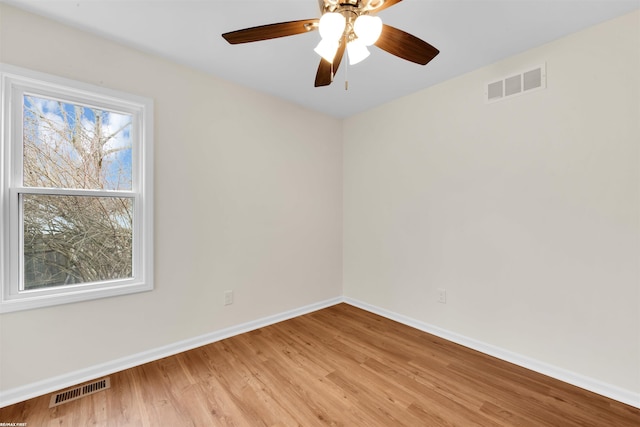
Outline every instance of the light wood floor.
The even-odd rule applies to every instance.
[[[147,426],[422,426],[633,426],[640,427],[640,410],[594,394],[468,349],[345,304],[326,309],[111,375],[111,388],[52,409],[48,408],[50,395],[20,403],[0,410],[0,422],[26,422],[29,427],[42,426],[134,425]]]

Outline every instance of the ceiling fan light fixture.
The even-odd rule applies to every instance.
[[[354,23],[354,31],[356,35],[362,42],[366,46],[371,46],[377,41],[381,34],[383,25],[380,17],[368,15],[359,15]]]
[[[380,49],[399,58],[421,65],[426,65],[439,54],[439,50],[428,43],[404,31],[382,23],[375,15],[380,12],[401,2],[403,0],[318,0],[322,14],[320,18],[305,19],[261,25],[225,33],[221,36],[232,45],[287,37],[319,30],[321,41],[314,50],[322,57],[316,74],[315,87],[330,85],[345,55],[349,56],[350,64],[356,64],[369,56],[367,45],[374,45]]]
[[[349,65],[354,65],[362,61],[368,57],[370,53],[365,44],[358,38],[351,41],[347,44],[347,49],[349,61]]]
[[[322,15],[319,22],[319,29],[320,35],[323,40],[335,41],[339,40],[342,36],[344,32],[346,24],[346,19],[342,14],[338,13],[330,12]]]
[[[337,51],[339,47],[339,41],[333,41],[325,39],[322,39],[316,47],[314,51],[324,59],[330,63],[332,63],[336,55]]]

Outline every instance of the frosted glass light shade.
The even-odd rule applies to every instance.
[[[354,26],[354,31],[357,37],[363,42],[365,46],[371,46],[377,41],[382,31],[382,21],[378,16],[362,15],[356,19]]]
[[[346,19],[342,14],[338,13],[325,13],[320,19],[319,25],[319,29],[320,35],[323,40],[336,41],[340,39],[343,35],[346,24]]]
[[[333,41],[325,39],[322,39],[316,47],[314,51],[327,61],[331,63],[333,62],[339,46],[339,41]]]
[[[347,44],[347,49],[349,60],[349,65],[354,65],[362,61],[368,57],[370,53],[364,43],[359,39],[355,39]]]

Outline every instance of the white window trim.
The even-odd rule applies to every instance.
[[[152,290],[154,286],[153,279],[153,103],[151,99],[5,64],[0,62],[0,99],[3,113],[0,118],[0,164],[2,168],[0,175],[0,313],[31,309]],[[82,196],[102,196],[125,197],[134,199],[133,244],[133,278],[21,291],[19,282],[21,253],[21,216],[19,212],[18,194],[70,194]],[[132,150],[133,173],[132,178],[132,192],[108,191],[43,189],[17,186],[22,176],[22,153],[15,149],[17,137],[22,145],[22,116],[13,113],[22,106],[22,95],[26,92],[33,93],[88,105],[95,103],[99,108],[131,113],[136,124],[131,129],[138,132]]]

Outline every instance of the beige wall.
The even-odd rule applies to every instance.
[[[344,294],[348,297],[638,394],[640,387],[640,13],[634,12],[345,120],[344,129]],[[491,104],[483,102],[483,84],[545,62],[547,66],[547,89]],[[437,304],[437,287],[447,289],[447,304]]]
[[[155,287],[153,292],[0,315],[0,389],[7,390],[270,315],[341,296],[341,244],[342,186],[341,122],[284,102],[0,4],[0,61],[15,65],[153,98],[155,102]],[[235,303],[224,308],[223,290],[235,290]]]

